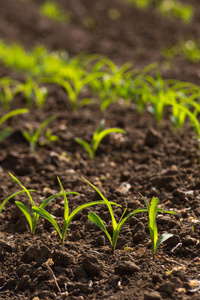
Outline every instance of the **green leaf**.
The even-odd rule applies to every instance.
[[[40,136],[42,130],[52,121],[56,118],[56,116],[52,116],[48,118],[40,125],[40,126],[36,131],[34,134],[34,141],[36,144],[39,137],[39,134]]]
[[[9,136],[12,130],[11,127],[7,127],[4,129],[3,130],[0,134],[0,142],[4,139]]]
[[[29,144],[30,144],[32,140],[32,136],[27,132],[23,131],[22,134]]]
[[[100,191],[97,187],[96,187],[83,177],[82,177],[88,184],[92,186],[101,197],[103,199],[107,206],[109,210],[111,217],[113,228],[113,232],[117,227],[117,223],[114,216],[114,211],[113,213],[112,207],[110,203],[106,198]]]
[[[89,220],[95,223],[95,225],[104,231],[108,231],[107,230],[103,222],[99,216],[92,212],[89,212],[88,215]]]
[[[160,245],[162,243],[174,235],[169,233],[165,233],[163,234],[158,238],[155,251],[156,253],[157,249]]]
[[[52,195],[43,201],[39,207],[41,208],[45,208],[46,206],[47,205],[53,200],[57,197],[62,196],[63,196],[63,192],[59,192],[61,193],[57,193],[53,195]],[[72,194],[77,195],[79,195],[79,193],[75,192],[65,192],[66,195]]]
[[[99,144],[102,140],[104,138],[109,134],[112,133],[120,133],[124,134],[127,133],[123,130],[118,128],[108,128],[110,129],[106,129],[100,132],[97,137],[96,136],[95,142],[93,146],[93,152],[95,153],[99,145]]]
[[[7,202],[8,201],[12,198],[19,194],[26,192],[27,191],[22,190],[22,191],[17,192],[11,195],[4,200],[0,206],[0,213],[1,213],[3,208]],[[35,192],[35,190],[27,190],[30,192]]]
[[[100,228],[100,229],[104,231],[104,232],[108,238],[112,246],[112,239],[105,226],[103,222],[99,216],[92,212],[89,212],[88,215],[89,220],[95,223],[96,226]]]
[[[75,141],[79,144],[86,150],[92,160],[94,157],[94,153],[92,149],[88,143],[84,140],[79,138],[75,138]]]
[[[133,215],[137,213],[144,212],[148,211],[147,210],[146,206],[145,208],[139,208],[133,211],[123,218],[123,216],[126,211],[126,208],[125,210],[121,217],[116,229],[113,233],[113,247],[115,251],[116,246],[119,233],[123,225],[126,221],[129,218]]]
[[[68,202],[64,189],[60,180],[58,176],[57,178],[58,182],[62,191],[64,200],[64,221],[62,233],[62,242],[64,242],[64,240],[68,226],[69,209]]]
[[[37,214],[38,214],[49,221],[54,227],[58,233],[61,239],[62,239],[62,235],[60,229],[58,225],[54,219],[45,209],[37,207],[33,207],[32,209],[34,213],[35,212]]]
[[[23,113],[27,113],[30,111],[27,109],[18,109],[14,110],[6,114],[0,118],[0,126],[8,119],[16,115],[23,114]]]
[[[9,174],[14,181],[26,192],[30,200],[32,206],[35,206],[34,202],[29,192],[29,190],[27,190],[23,184],[13,175],[9,172]]]
[[[79,212],[83,209],[88,207],[100,204],[106,204],[105,201],[101,200],[97,200],[99,201],[94,201],[87,203],[81,205],[74,210],[70,215],[68,219],[68,224],[70,224],[72,220],[78,212]],[[120,207],[122,206],[113,202],[110,202],[111,205],[115,205]]]
[[[174,211],[170,211],[162,210],[163,213],[173,214],[174,215],[178,215],[178,213]],[[161,210],[157,209],[158,212],[161,212],[159,211]]]
[[[159,201],[158,198],[153,197],[151,201],[151,205],[149,209],[149,227],[150,233],[152,244],[153,252],[153,256],[156,252],[156,247],[158,236],[158,234],[156,222],[157,209],[157,205]]]
[[[100,123],[93,136],[92,144],[94,145],[97,138],[100,132],[102,131],[105,124],[105,119],[102,119]]]
[[[58,182],[62,191],[64,200],[64,221],[65,223],[68,219],[69,213],[69,209],[68,202],[65,191],[61,182],[58,176],[57,178]]]
[[[32,235],[33,233],[34,235],[33,226],[31,215],[26,207],[23,203],[16,201],[15,200],[15,204],[18,206],[25,216],[29,224]]]
[[[133,215],[137,213],[143,212],[147,212],[147,208],[145,207],[143,208],[139,208],[131,212],[126,216],[118,223],[117,230],[120,231],[121,229],[121,228],[128,218],[129,218]]]

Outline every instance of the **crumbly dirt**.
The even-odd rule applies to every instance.
[[[167,114],[164,120],[159,125],[150,113],[138,114],[134,103],[128,108],[121,103],[111,105],[106,112],[101,112],[97,105],[89,105],[75,111],[71,111],[66,93],[59,86],[51,86],[43,112],[33,108],[30,113],[10,119],[8,123],[13,129],[12,135],[0,143],[1,154],[0,159],[0,202],[21,188],[10,177],[8,172],[12,173],[28,188],[37,190],[32,195],[37,206],[44,199],[60,190],[57,180],[58,175],[65,189],[80,194],[68,196],[70,212],[83,203],[99,199],[98,194],[81,178],[84,177],[99,188],[108,199],[120,204],[122,208],[114,207],[115,215],[119,219],[126,206],[129,212],[144,205],[141,193],[150,201],[153,196],[158,197],[164,207],[179,212],[178,216],[166,215],[159,215],[157,221],[159,234],[167,231],[175,235],[161,246],[157,253],[155,261],[152,260],[147,214],[137,214],[128,220],[122,228],[114,255],[112,255],[108,240],[100,230],[87,219],[88,212],[93,211],[100,215],[111,233],[111,224],[109,212],[105,206],[98,206],[82,210],[73,220],[67,232],[64,245],[60,244],[59,238],[51,224],[39,217],[35,235],[31,235],[26,220],[13,201],[21,201],[28,206],[31,206],[25,194],[17,196],[6,204],[0,216],[0,299],[113,299],[141,299],[148,300],[171,299],[200,299],[200,245],[199,241],[200,229],[200,173],[198,144],[187,123],[180,133],[173,129]],[[134,60],[136,67],[142,67],[154,61],[165,62],[159,51],[164,47],[169,47],[183,39],[198,38],[200,28],[200,9],[198,1],[190,1],[195,7],[195,16],[193,22],[185,24],[180,21],[166,19],[151,9],[141,10],[119,1],[109,0],[94,1],[86,0],[56,1],[71,14],[71,22],[67,25],[56,24],[38,14],[38,5],[43,2],[38,0],[25,2],[14,0],[1,0],[0,19],[0,37],[9,42],[20,42],[28,49],[37,44],[42,43],[51,50],[64,49],[72,56],[80,52],[105,54],[119,64]],[[60,138],[57,142],[42,146],[38,145],[36,152],[32,154],[27,143],[21,133],[27,123],[33,124],[35,128],[45,119],[54,113],[57,117],[51,124],[52,132]],[[100,145],[94,161],[90,160],[86,152],[74,141],[74,137],[81,137],[90,142],[94,131],[103,117],[106,121],[106,127],[119,127],[127,131],[125,136],[113,134],[105,138]],[[199,83],[199,63],[193,64],[177,56],[171,69],[162,68],[164,77]],[[62,198],[57,198],[46,207],[62,227],[64,206]],[[112,20],[108,17],[109,9],[117,8],[122,15],[118,20]],[[1,66],[0,71],[1,76],[22,76]],[[45,265],[49,258],[53,260],[51,267],[61,292],[56,285],[49,270]],[[13,107],[25,107],[25,102],[22,95],[17,97]],[[86,18],[92,18],[94,22],[92,28],[87,28],[83,25]]]

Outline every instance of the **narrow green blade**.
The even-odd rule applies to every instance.
[[[17,183],[18,183],[18,184],[27,194],[30,200],[32,206],[35,206],[34,202],[29,192],[29,190],[27,190],[25,186],[13,175],[9,172],[9,174],[13,180]]]
[[[109,134],[112,133],[120,133],[124,134],[127,133],[123,130],[118,128],[108,128],[110,129],[106,129],[100,132],[97,137],[96,136],[95,142],[93,146],[93,150],[95,153],[97,149],[99,145],[99,144],[102,140],[104,138]]]
[[[0,206],[0,213],[1,213],[3,208],[7,202],[8,201],[12,198],[19,194],[26,192],[27,191],[22,190],[22,191],[17,192],[11,195],[4,200]],[[36,190],[27,190],[30,192],[34,192]]]
[[[75,141],[79,144],[86,150],[92,160],[94,158],[94,154],[92,149],[88,143],[86,141],[79,138],[75,138]]]
[[[58,233],[61,239],[62,239],[62,235],[60,229],[58,225],[54,219],[45,209],[37,207],[33,207],[32,209],[34,213],[35,212],[37,214],[38,214],[49,221],[54,227]]]
[[[117,227],[117,223],[115,219],[113,210],[111,204],[106,198],[100,191],[97,187],[96,187],[83,177],[82,177],[88,184],[92,186],[101,197],[103,199],[107,206],[111,216],[113,228],[113,232]]]
[[[103,222],[99,216],[92,212],[89,212],[88,217],[90,221],[94,222],[94,224],[98,227],[105,233],[109,240],[112,246],[112,239],[105,226]]]
[[[14,116],[20,114],[27,113],[30,111],[27,109],[17,109],[15,110],[14,110],[6,114],[0,118],[0,126],[8,119]]]
[[[94,145],[97,138],[100,133],[103,129],[105,123],[105,119],[102,119],[100,123],[93,136],[92,144]]]
[[[43,201],[39,207],[41,208],[45,208],[46,206],[47,205],[53,200],[57,197],[62,196],[63,196],[63,192],[59,192],[61,193],[57,193],[53,195],[52,195]],[[77,192],[65,192],[66,196],[67,195],[71,194],[78,195],[80,194]]]
[[[24,204],[20,202],[16,201],[15,200],[15,204],[18,206],[25,216],[28,222],[30,227],[31,233],[35,233],[33,231],[33,225],[31,216],[28,210]]]
[[[165,233],[163,234],[158,238],[156,246],[156,251],[155,251],[156,253],[157,249],[160,245],[162,243],[174,235],[169,233]]]
[[[70,224],[72,220],[78,212],[79,212],[83,209],[91,206],[102,204],[106,204],[105,201],[101,200],[97,200],[99,201],[94,201],[87,203],[81,205],[74,210],[70,215],[68,219],[68,224]],[[111,205],[115,205],[120,207],[122,206],[113,202],[110,202]]]
[[[153,256],[156,252],[156,247],[158,236],[157,226],[156,221],[157,209],[157,205],[159,201],[158,198],[153,197],[151,201],[151,204],[149,210],[149,226],[150,234],[152,242],[153,250]]]
[[[61,182],[58,176],[57,178],[58,182],[62,191],[64,200],[64,222],[67,222],[69,214],[69,210],[68,201],[66,196],[65,191]]]

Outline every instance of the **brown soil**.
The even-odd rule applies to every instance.
[[[9,123],[13,129],[12,135],[1,143],[0,171],[1,187],[0,204],[6,197],[21,189],[11,179],[8,172],[12,173],[28,188],[37,190],[32,196],[38,206],[44,198],[60,190],[57,180],[58,175],[65,189],[78,192],[80,195],[68,197],[71,212],[80,204],[99,199],[92,188],[83,181],[82,176],[100,188],[108,199],[122,205],[122,208],[113,208],[118,219],[127,206],[129,212],[144,205],[140,193],[150,200],[152,196],[157,196],[166,209],[171,208],[178,212],[179,216],[159,215],[157,219],[159,234],[166,232],[175,234],[158,249],[155,262],[151,258],[151,247],[146,214],[135,215],[123,226],[114,255],[112,255],[109,243],[102,232],[88,220],[87,216],[90,209],[85,209],[76,216],[68,229],[64,245],[61,245],[53,227],[46,221],[39,219],[35,236],[31,236],[27,223],[12,199],[4,208],[0,218],[0,299],[61,299],[61,296],[45,264],[50,257],[53,261],[52,269],[62,293],[68,291],[68,299],[142,299],[146,300],[167,299],[200,299],[200,260],[199,256],[200,248],[199,238],[200,230],[200,173],[198,144],[191,130],[186,124],[182,132],[175,132],[167,116],[159,125],[147,111],[143,116],[137,113],[134,104],[128,109],[121,104],[111,105],[105,113],[101,112],[97,106],[91,105],[72,112],[69,107],[67,96],[60,87],[51,87],[44,111],[32,110],[30,114],[10,119]],[[26,2],[14,0],[1,0],[0,19],[0,37],[10,42],[19,41],[27,48],[40,43],[44,44],[51,50],[66,49],[71,56],[81,52],[105,54],[119,64],[134,60],[136,67],[142,67],[154,61],[164,62],[159,49],[171,46],[182,39],[198,38],[200,28],[200,6],[195,0],[189,2],[195,6],[195,16],[192,23],[188,24],[163,18],[152,9],[140,10],[133,6],[112,0],[88,1],[57,1],[71,13],[71,23],[67,25],[56,24],[38,14],[39,0]],[[59,136],[59,141],[42,147],[38,146],[35,154],[30,154],[29,147],[21,133],[27,122],[32,123],[35,127],[52,114],[58,115],[51,125],[53,133]],[[89,160],[86,152],[74,141],[74,136],[83,137],[90,142],[93,133],[102,118],[106,119],[106,127],[121,127],[128,133],[122,138],[115,134],[109,136],[101,143],[94,161]],[[199,64],[192,64],[177,57],[171,70],[163,70],[163,76],[198,83],[199,77]],[[46,207],[62,226],[63,217],[63,202],[61,198],[57,198]],[[97,206],[90,210],[99,214],[111,230],[110,214],[104,206]],[[117,8],[121,14],[120,20],[109,20],[108,13],[111,8]],[[87,16],[94,19],[95,26],[90,29],[84,27],[83,21]],[[19,75],[1,66],[0,76]],[[22,96],[17,98],[13,107],[24,107],[24,100]],[[29,206],[27,197],[22,194],[16,198]]]

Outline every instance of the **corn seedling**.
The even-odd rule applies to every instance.
[[[152,252],[153,260],[155,260],[155,255],[159,246],[165,241],[171,237],[173,236],[173,234],[167,233],[162,234],[158,239],[158,233],[156,221],[157,212],[161,210],[158,210],[157,205],[159,202],[158,198],[153,197],[151,201],[151,205],[150,206],[144,197],[143,198],[145,202],[148,213],[148,224],[151,240],[152,248]],[[163,212],[173,214],[177,214],[176,212],[172,211],[161,211]]]
[[[31,125],[29,128],[29,132],[25,131],[22,132],[22,133],[24,137],[28,142],[29,143],[31,152],[35,152],[37,143],[43,129],[52,121],[56,118],[56,116],[52,116],[48,118],[39,126],[39,127],[35,132],[32,127]],[[45,136],[48,141],[49,142],[53,141],[57,141],[58,139],[58,137],[54,135],[51,135],[51,131],[47,129]],[[44,142],[41,144],[43,145],[46,143]]]
[[[17,115],[25,113],[27,113],[30,111],[27,109],[16,109],[18,110],[14,110],[4,115],[0,118],[0,128],[1,126],[5,121],[14,116]],[[5,138],[9,136],[12,130],[11,127],[5,127],[7,128],[3,128],[0,132],[0,142]]]
[[[151,1],[152,0],[126,0],[127,3],[133,4],[140,8],[146,8],[150,5]]]
[[[146,76],[146,81],[150,83],[152,86],[152,87],[149,89],[154,91],[153,93],[149,92],[148,93],[146,96],[148,98],[148,102],[152,104],[148,106],[148,110],[153,114],[158,122],[162,122],[161,121],[163,118],[164,111],[166,107],[166,99],[168,99],[168,93],[170,92],[169,89],[166,89],[166,85],[159,72],[157,70],[156,75],[156,79],[150,76]]]
[[[61,243],[64,244],[64,242],[67,230],[71,222],[77,213],[81,211],[83,209],[91,206],[100,204],[104,204],[104,201],[100,200],[99,201],[95,201],[83,204],[78,207],[70,214],[69,213],[69,206],[67,198],[65,192],[64,194],[64,189],[61,182],[59,178],[57,176],[58,182],[62,191],[63,196],[64,200],[64,218],[62,232],[60,229],[58,224],[52,216],[42,207],[34,207],[32,208],[33,212],[41,216],[49,221],[54,227],[58,233],[59,236],[61,240]],[[118,204],[112,203],[113,205],[117,205]]]
[[[192,19],[194,12],[193,6],[188,4],[184,4],[181,2],[177,0],[162,0],[158,1],[150,0],[124,0],[128,3],[133,4],[140,8],[146,8],[150,6],[153,6],[158,12],[167,17],[180,19],[184,22],[190,22]]]
[[[197,63],[200,59],[200,55],[199,42],[197,42],[194,40],[186,40],[188,41],[183,41],[178,44],[175,45],[168,49],[169,48],[163,48],[161,52],[164,57],[169,60],[171,60],[178,55],[179,55],[185,58],[185,59],[194,63]]]
[[[156,1],[155,5],[157,10],[163,15],[168,17],[181,19],[184,22],[190,22],[192,19],[194,11],[193,6],[188,4],[184,4],[181,2],[177,0],[162,0],[160,1]]]
[[[88,216],[89,220],[95,223],[95,225],[99,227],[106,235],[111,245],[112,249],[112,253],[114,253],[115,249],[116,249],[117,241],[119,234],[120,231],[123,225],[126,221],[129,218],[136,213],[145,212],[147,211],[147,208],[140,208],[133,211],[124,217],[125,214],[127,209],[125,209],[118,223],[117,222],[115,218],[114,214],[110,201],[108,201],[106,197],[101,193],[101,191],[87,180],[84,178],[83,178],[89,185],[93,187],[103,200],[107,206],[111,217],[113,230],[112,238],[111,236],[107,230],[102,220],[99,216],[92,212],[89,212]]]
[[[186,116],[188,116],[190,120],[191,126],[193,127],[197,134],[197,137],[194,138],[198,141],[199,147],[199,165],[200,163],[200,124],[198,119],[195,113],[191,112],[188,108],[181,105],[176,104],[177,109]],[[196,108],[197,111],[197,108],[199,113],[200,108],[198,104],[195,101],[193,105],[193,107]]]
[[[19,191],[15,193],[14,193],[5,199],[0,206],[0,214],[1,214],[4,207],[7,202],[14,197],[22,193],[26,193],[26,191],[24,190],[20,191]],[[35,192],[35,190],[31,189],[26,190],[29,192]]]
[[[42,15],[54,21],[60,22],[63,23],[63,22],[68,23],[70,21],[70,17],[68,13],[62,11],[58,6],[56,2],[52,1],[46,1],[45,3],[40,6],[40,11],[41,15]]]
[[[188,40],[185,42],[181,42],[180,45],[181,49],[183,53],[183,56],[188,60],[194,63],[197,63],[200,59],[200,53],[199,44],[198,44],[193,40]]]
[[[43,109],[46,99],[48,95],[48,91],[47,91],[46,87],[40,87],[30,76],[25,83],[18,84],[17,88],[15,90],[15,95],[19,93],[24,93],[25,98],[29,107],[33,106],[33,102],[35,99],[36,106],[41,109]]]
[[[103,130],[104,124],[105,124],[105,120],[103,119],[100,123],[98,127],[94,133],[92,140],[92,146],[91,146],[84,140],[79,138],[75,138],[75,141],[79,144],[86,150],[89,155],[90,159],[94,159],[96,151],[99,145],[99,144],[105,136],[106,137],[108,134],[113,133],[118,133],[125,134],[125,131],[121,129],[117,128],[111,128]]]
[[[10,107],[10,105],[13,99],[15,94],[15,90],[17,86],[21,83],[16,80],[14,80],[9,77],[4,77],[0,79],[0,101],[2,105],[5,109],[9,109]]]
[[[30,201],[31,207],[32,212],[29,212],[28,208],[21,202],[17,201],[15,201],[15,203],[20,209],[23,213],[27,220],[32,234],[35,234],[36,227],[39,216],[39,215],[34,212],[34,208],[36,208],[36,206],[30,193],[31,190],[26,189],[26,187],[15,177],[10,172],[9,174],[14,181],[22,188],[22,191],[16,193],[12,195],[5,199],[3,203],[5,204],[8,200],[20,193],[25,192],[27,195]],[[64,194],[79,194],[76,192],[68,192],[62,191],[61,193],[57,193],[47,198],[41,203],[39,207],[40,209],[44,209],[49,203],[57,197],[62,196],[64,192]]]

